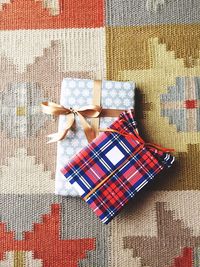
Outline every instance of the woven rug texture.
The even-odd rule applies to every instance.
[[[0,0],[0,267],[193,267],[200,267],[200,100],[200,0],[34,0]],[[172,168],[161,175],[149,186],[137,195],[109,225],[103,225],[84,201],[79,198],[56,196],[54,192],[54,184],[56,157],[56,143],[46,145],[47,135],[57,131],[58,120],[41,113],[40,104],[44,100],[59,102],[61,82],[64,77],[116,80],[120,81],[133,80],[137,83],[136,98],[136,116],[141,136],[147,141],[175,149],[176,162]]]

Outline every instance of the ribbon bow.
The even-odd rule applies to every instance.
[[[89,105],[85,107],[79,109],[67,108],[61,105],[57,104],[53,102],[42,102],[41,107],[42,105],[42,110],[44,113],[57,116],[62,115],[66,115],[67,117],[67,123],[64,130],[57,133],[54,133],[47,136],[51,138],[51,140],[47,142],[50,143],[58,141],[59,141],[64,139],[68,132],[75,122],[75,118],[76,114],[79,117],[80,121],[88,142],[91,142],[95,137],[95,133],[94,129],[90,126],[86,119],[87,118],[95,118],[99,117],[100,114],[102,109],[100,106],[94,105]]]

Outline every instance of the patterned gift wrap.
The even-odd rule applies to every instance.
[[[136,267],[200,267],[200,103],[200,0],[97,0],[0,0],[0,172],[0,267],[14,267]],[[49,100],[58,103],[60,99],[61,84],[64,77],[120,81],[134,80],[137,86],[137,118],[146,140],[174,148],[176,160],[172,167],[161,173],[149,190],[145,190],[132,200],[134,206],[126,205],[120,213],[112,222],[105,226],[83,200],[77,197],[63,197],[55,194],[56,143],[46,145],[48,134],[57,132],[57,121],[40,111],[40,102]],[[146,5],[147,1],[152,10],[148,11]]]
[[[87,140],[81,127],[80,122],[78,117],[77,119],[76,128],[72,131],[70,130],[67,136],[64,140],[58,142],[57,151],[57,165],[56,170],[55,193],[61,195],[69,195],[76,196],[80,195],[78,190],[75,185],[71,185],[63,176],[60,172],[60,169],[70,160],[72,156],[79,152],[81,149],[87,145]],[[134,107],[134,96],[135,86],[134,82],[103,81],[102,81],[100,97],[100,104],[103,108],[108,109],[125,110],[130,109]],[[62,83],[61,90],[60,104],[67,107],[79,108],[93,104],[94,92],[94,80],[71,78],[64,78]],[[110,125],[116,118],[106,117],[100,117],[99,126],[100,128],[104,128]],[[62,131],[66,125],[67,119],[65,115],[61,115],[59,119],[59,131]]]
[[[108,130],[102,133],[76,155],[72,159],[61,171],[69,182],[73,185],[75,185],[81,196],[90,206],[103,223],[109,223],[113,218],[128,201],[130,199],[134,197],[136,193],[165,168],[170,167],[174,161],[174,157],[169,154],[149,145],[146,145],[140,137],[137,129],[133,111],[128,111],[121,114],[117,120],[112,124]]]

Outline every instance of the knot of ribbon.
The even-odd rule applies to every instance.
[[[100,106],[96,105],[89,105],[85,107],[83,107],[79,109],[67,108],[61,105],[57,104],[53,102],[42,102],[41,107],[42,105],[42,110],[44,113],[57,116],[62,115],[66,115],[67,117],[67,122],[64,128],[64,130],[57,133],[54,133],[47,136],[51,138],[48,142],[49,143],[56,142],[64,139],[67,134],[69,130],[74,124],[76,115],[78,116],[88,142],[91,142],[96,136],[94,129],[91,126],[87,121],[86,118],[95,118],[99,117],[100,113],[101,113],[102,109]]]

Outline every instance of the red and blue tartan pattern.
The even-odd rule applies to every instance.
[[[126,204],[130,198],[134,197],[136,193],[165,168],[170,167],[174,160],[173,156],[167,153],[160,151],[152,147],[146,147],[139,137],[133,111],[126,111],[120,115],[118,119],[109,128],[117,132],[107,131],[103,132],[76,155],[72,159],[61,171],[71,184],[78,184],[84,192],[80,197],[84,198],[102,222],[107,224],[121,209]],[[111,158],[108,156],[111,151],[115,151]],[[112,160],[117,156],[117,160]]]

